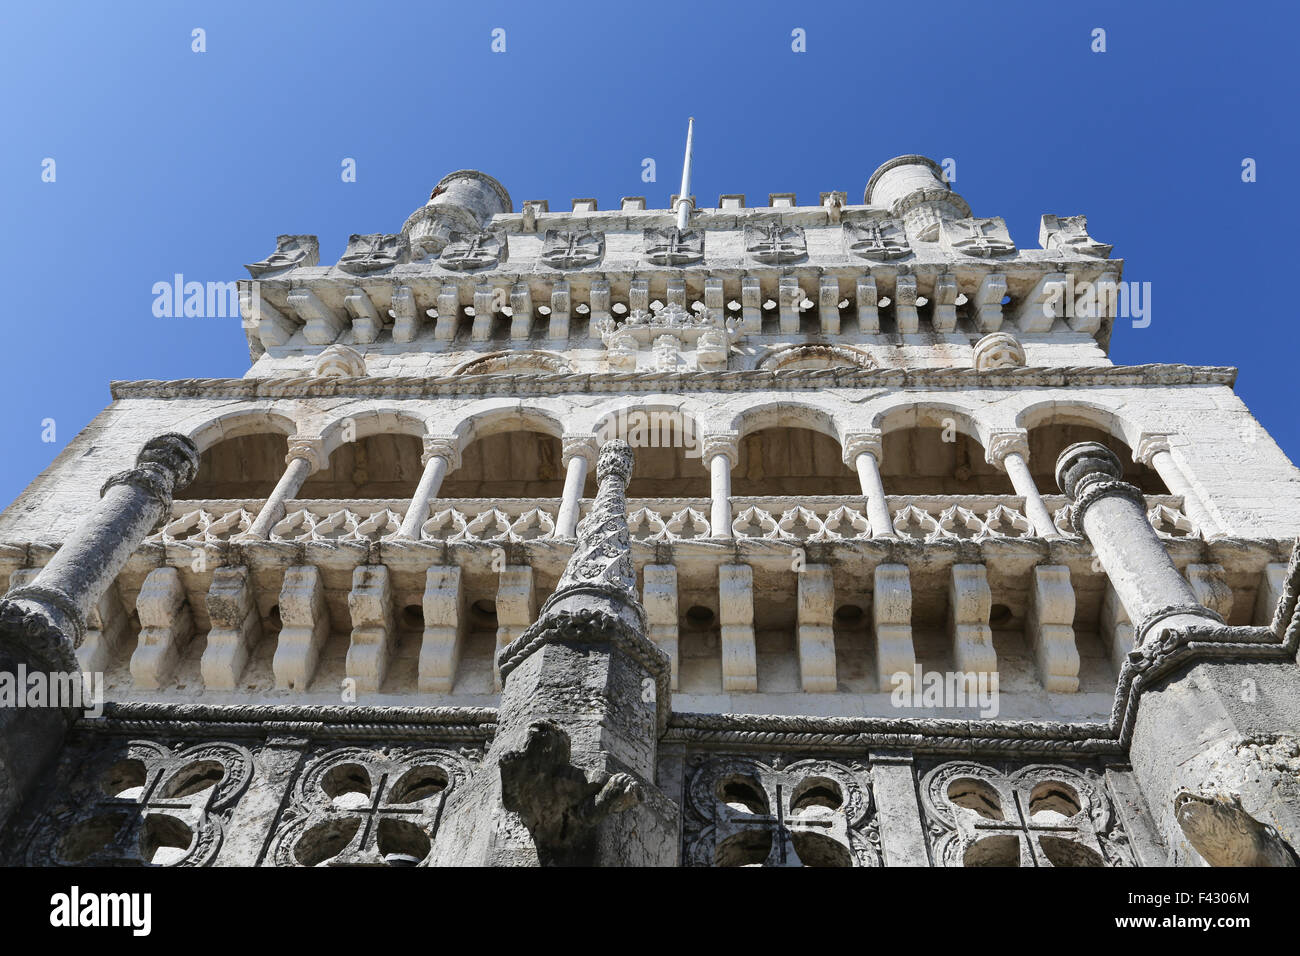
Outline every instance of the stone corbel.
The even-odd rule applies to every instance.
[[[262,636],[261,623],[253,598],[247,566],[230,566],[215,569],[206,600],[211,625],[201,663],[201,672],[205,688],[234,691],[242,675],[250,653]]]
[[[874,278],[869,276],[858,277],[855,290],[856,305],[859,324],[859,331],[865,334],[877,334],[880,330],[878,310],[878,292]]]
[[[141,625],[137,646],[130,663],[134,689],[158,690],[173,674],[181,652],[188,644],[194,632],[194,623],[178,571],[170,566],[154,569],[146,578],[137,599],[136,608]]]
[[[326,305],[311,289],[300,287],[289,290],[287,297],[288,304],[305,324],[303,334],[308,343],[314,345],[331,345],[347,327],[348,323],[336,310]]]
[[[393,604],[389,569],[383,565],[363,565],[355,568],[348,602],[352,624],[350,644],[346,659],[346,675],[356,681],[356,689],[360,692],[377,693],[387,673],[395,639]]]
[[[393,341],[399,343],[409,343],[417,337],[423,324],[423,316],[411,289],[406,286],[398,286],[393,290],[389,316],[394,320],[393,333]]]
[[[351,317],[354,342],[361,344],[370,344],[376,341],[383,327],[383,321],[368,294],[361,287],[354,287],[344,298],[344,305]]]

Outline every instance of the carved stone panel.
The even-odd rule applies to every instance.
[[[1096,241],[1088,232],[1087,217],[1082,215],[1063,217],[1045,214],[1041,217],[1039,238],[1041,249],[1078,254],[1101,258],[1107,258],[1114,246]]]
[[[1009,234],[1005,221],[999,217],[988,218],[970,218],[955,220],[944,220],[941,225],[940,240],[941,248],[947,252],[983,258],[1012,254],[1017,250]]]
[[[1133,853],[1098,772],[1061,765],[1019,766],[961,760],[939,764],[923,776],[920,789],[932,861],[938,866],[1134,866]]]
[[[909,255],[911,251],[903,220],[894,218],[885,218],[843,223],[843,238],[847,252],[865,259],[883,261],[900,258]]]
[[[604,233],[599,231],[578,231],[547,229],[544,235],[540,259],[550,267],[558,269],[576,269],[596,264],[603,258],[605,247]]]
[[[508,260],[508,242],[504,233],[484,232],[480,233],[452,233],[450,240],[443,249],[437,261],[443,268],[455,271],[470,271],[494,267]]]
[[[344,253],[337,264],[337,268],[351,274],[368,274],[411,261],[408,238],[401,234],[374,234],[368,235],[352,234]]]
[[[683,861],[694,866],[880,866],[882,862],[878,829],[867,774],[864,767],[814,759],[786,763],[778,756],[770,764],[751,757],[698,755],[687,777],[683,821]]]
[[[676,266],[701,262],[704,257],[704,232],[691,230],[683,232],[673,227],[665,229],[644,229],[645,256],[651,263],[657,265]]]
[[[468,779],[473,763],[464,753],[433,749],[343,747],[320,754],[309,762],[298,778],[275,830],[267,860],[275,866],[413,866],[426,865],[448,792]]]
[[[202,866],[211,864],[220,850],[231,812],[248,786],[253,774],[253,759],[246,747],[220,742],[170,748],[157,742],[136,740],[98,753],[81,768],[67,790],[44,810],[33,827],[24,856],[27,866],[134,866],[143,865]]]
[[[266,275],[297,267],[312,267],[317,265],[319,260],[319,246],[317,237],[313,235],[279,235],[277,239],[276,249],[269,257],[255,263],[244,266],[255,279]]]
[[[784,226],[778,223],[768,224],[747,224],[744,229],[744,236],[746,252],[757,261],[766,264],[777,264],[793,262],[805,258],[807,254],[807,248],[804,230],[797,226]]]

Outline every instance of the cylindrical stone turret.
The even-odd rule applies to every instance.
[[[970,217],[970,207],[960,195],[952,191],[944,176],[944,170],[934,161],[921,155],[903,155],[887,161],[873,173],[865,189],[863,202],[867,205],[886,208],[893,217],[903,218],[908,236],[925,241],[935,241],[938,237],[940,220]]]
[[[512,201],[504,187],[490,175],[474,170],[460,170],[447,175],[435,186],[426,205],[411,215],[403,226],[402,232],[408,235],[413,247],[428,255],[440,251],[454,233],[474,234],[483,231],[494,215],[513,211]]]

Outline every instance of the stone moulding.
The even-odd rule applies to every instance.
[[[696,370],[687,372],[645,371],[615,373],[586,372],[518,375],[498,374],[427,377],[405,376],[377,376],[351,380],[331,377],[303,377],[276,379],[198,379],[115,381],[110,386],[113,399],[146,398],[160,399],[213,398],[241,399],[342,396],[415,398],[434,395],[483,394],[531,395],[588,392],[631,392],[677,390],[747,391],[777,388],[800,389],[893,387],[897,388],[944,387],[971,389],[1041,387],[1161,385],[1235,385],[1238,370],[1234,367],[1152,364],[1135,366],[1021,367],[980,372],[970,368],[896,369],[836,368],[816,369],[708,371]]]

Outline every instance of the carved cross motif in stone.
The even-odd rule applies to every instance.
[[[29,865],[172,865],[195,866],[210,862],[220,848],[223,834],[220,813],[236,803],[251,777],[252,757],[245,748],[223,743],[203,744],[175,753],[154,742],[136,741],[124,753],[108,754],[109,760],[91,764],[79,788],[74,788],[63,805],[55,805],[40,823],[26,855]]]
[[[475,233],[471,234],[453,233],[451,239],[441,252],[438,262],[443,268],[455,271],[468,271],[492,267],[504,260],[506,256],[507,242],[504,236],[492,233]]]
[[[649,229],[644,230],[645,253],[648,260],[657,265],[683,265],[702,261],[704,257],[704,232],[691,231],[681,232],[676,227],[663,230]]]
[[[822,760],[800,760],[785,767],[764,764],[754,759],[721,757],[703,761],[688,783],[686,857],[690,865],[719,866],[827,866],[880,865],[870,793],[850,768]]]
[[[1068,766],[1031,765],[1007,771],[976,762],[956,761],[938,766],[926,775],[921,786],[936,865],[950,866],[1010,866],[1031,867],[1132,865],[1125,836],[1119,828],[1105,792],[1089,775]]]
[[[860,257],[873,260],[885,260],[903,257],[910,252],[910,245],[901,219],[872,219],[860,222],[846,222],[843,227],[844,239],[849,252]]]
[[[773,264],[796,261],[807,254],[806,240],[802,228],[795,226],[783,226],[778,223],[748,225],[745,228],[746,251],[757,260],[767,264]]]
[[[988,218],[971,218],[959,220],[943,220],[942,228],[943,245],[950,251],[983,258],[1008,254],[1015,252],[1015,245],[1011,240],[1004,221],[1000,217]]]
[[[603,232],[559,230],[546,230],[541,257],[549,266],[559,269],[569,269],[580,268],[597,263],[603,256],[605,241]]]
[[[277,835],[271,851],[278,865],[332,866],[353,865],[417,866],[427,859],[447,792],[466,776],[462,760],[457,755],[437,750],[387,753],[359,748],[345,748],[324,754],[309,765],[295,787],[290,808],[284,813],[287,824]]]
[[[365,274],[375,272],[409,261],[409,241],[405,235],[376,234],[364,235],[355,234],[349,237],[349,242],[344,254],[337,263],[337,269],[353,274]]]

